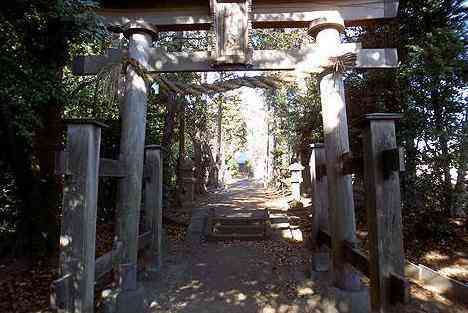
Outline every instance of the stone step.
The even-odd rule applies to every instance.
[[[286,216],[272,216],[274,217],[270,217],[270,219],[269,219],[271,224],[272,224],[288,223],[290,219]]]
[[[265,225],[222,225],[218,226],[214,226],[213,229],[213,233],[216,234],[264,234],[265,232]]]
[[[211,219],[213,225],[265,225],[268,221],[268,219],[261,219],[241,218],[219,218],[215,217]]]
[[[261,240],[266,239],[266,238],[265,234],[219,234],[211,233],[206,236],[206,239],[210,241],[229,240],[243,240],[248,241]]]
[[[290,228],[290,224],[286,222],[287,223],[272,223],[270,226],[272,229],[277,230],[289,229]]]

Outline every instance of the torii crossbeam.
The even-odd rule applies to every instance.
[[[399,2],[384,0],[379,1],[359,0],[329,1],[272,1],[230,0],[208,1],[172,1],[160,1],[156,3],[141,1],[133,6],[141,8],[121,9],[113,9],[123,5],[124,1],[109,1],[109,7],[98,11],[114,30],[124,30],[131,22],[150,26],[159,31],[214,29],[216,33],[216,49],[212,51],[184,52],[168,52],[161,48],[149,49],[148,53],[149,57],[148,63],[143,65],[148,72],[196,72],[219,71],[263,71],[296,70],[312,73],[320,73],[330,63],[322,57],[317,46],[313,46],[295,50],[250,50],[249,45],[249,29],[267,27],[308,27],[310,22],[322,18],[340,19],[349,26],[377,19],[395,17]],[[362,49],[359,44],[343,44],[337,54],[354,53],[358,59],[352,67],[365,69],[374,68],[388,68],[397,67],[398,61],[396,49]],[[110,49],[105,56],[78,57],[72,69],[76,75],[93,75],[110,62],[118,62],[128,55],[125,51]]]

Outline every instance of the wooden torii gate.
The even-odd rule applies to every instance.
[[[398,6],[397,0],[324,0],[317,1],[245,0],[110,1],[104,1],[104,8],[96,12],[103,17],[113,32],[122,32],[129,41],[127,50],[109,49],[105,55],[80,57],[74,61],[73,72],[77,75],[95,75],[108,64],[129,61],[136,62],[148,73],[176,72],[245,71],[297,71],[320,74],[320,84],[325,140],[326,166],[329,192],[330,228],[332,243],[332,264],[335,286],[344,291],[355,291],[361,289],[359,277],[345,260],[342,247],[345,242],[356,242],[355,223],[351,176],[343,172],[343,155],[349,152],[348,130],[342,69],[394,68],[398,66],[397,49],[363,49],[359,43],[341,43],[341,35],[346,27],[396,17]],[[139,75],[136,68],[129,66],[126,73],[124,101],[121,106],[122,127],[119,164],[126,174],[119,181],[117,213],[119,220],[117,233],[118,241],[123,243],[123,254],[120,262],[124,269],[119,280],[126,285],[125,290],[136,288],[139,213],[141,201],[148,87],[144,79]],[[252,50],[249,40],[249,31],[253,28],[308,28],[308,34],[315,38],[315,44],[301,49],[291,50]],[[158,31],[214,30],[216,37],[215,51],[181,52],[168,52],[161,48],[153,48],[153,43],[158,37]],[[371,298],[374,310],[384,311],[376,281],[371,283],[377,294]],[[94,276],[90,274],[79,278],[79,285],[93,288]],[[83,304],[76,306],[84,308],[78,312],[91,312],[92,292]],[[337,64],[344,67],[340,70],[336,69]]]

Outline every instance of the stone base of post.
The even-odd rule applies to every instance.
[[[148,311],[148,304],[146,303],[144,290],[143,287],[140,287],[135,290],[123,290],[119,289],[109,290],[104,290],[102,293],[103,305],[104,313],[143,313]]]
[[[349,291],[334,287],[329,287],[326,292],[326,299],[324,302],[324,307],[322,308],[322,312],[327,313],[370,313],[370,297],[368,288],[364,288],[358,291]]]
[[[312,270],[316,272],[328,272],[330,268],[330,256],[329,252],[316,252],[312,254],[311,259]]]

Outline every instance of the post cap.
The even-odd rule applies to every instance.
[[[324,143],[313,143],[315,144],[311,144],[310,146],[313,150],[314,149],[324,148]]]
[[[160,150],[164,151],[165,149],[160,145],[146,145],[145,148],[145,150]]]
[[[342,18],[338,16],[329,16],[325,17],[322,17],[311,21],[308,28],[308,35],[313,37],[316,38],[317,34],[322,30],[329,28],[333,28],[337,30],[342,34],[345,30],[345,26],[343,18]]]
[[[396,121],[401,119],[403,116],[403,114],[397,113],[373,113],[371,114],[366,114],[362,116],[359,120],[360,124],[366,124],[370,122],[371,121],[388,120],[392,120]]]
[[[93,125],[100,128],[108,128],[109,126],[97,120],[89,119],[64,119],[63,122],[67,125]]]
[[[158,40],[158,30],[155,26],[145,22],[138,22],[134,21],[128,23],[124,26],[121,28],[122,32],[127,39],[133,34],[136,33],[145,33],[149,34],[152,38],[153,42],[154,41]]]

